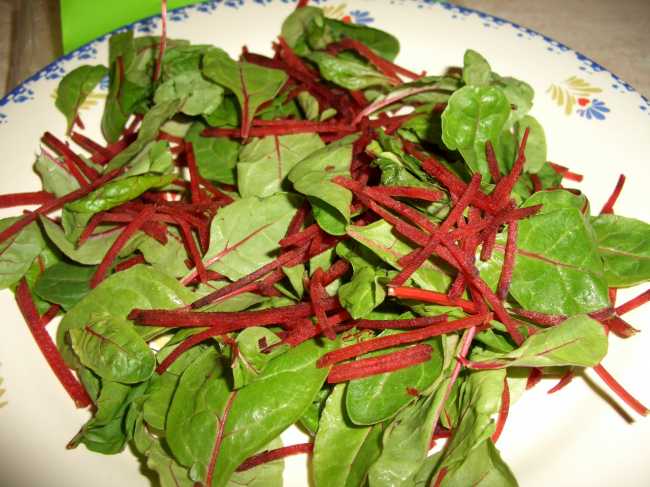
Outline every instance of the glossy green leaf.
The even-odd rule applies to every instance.
[[[332,182],[331,179],[336,176],[342,176],[349,177],[353,143],[357,136],[348,136],[312,153],[293,167],[288,176],[296,191],[310,197],[310,201],[318,200],[324,204],[314,207],[315,218],[324,231],[332,230],[335,226],[337,231],[344,231],[344,225],[350,221],[350,205],[352,201],[352,192]],[[331,220],[339,223],[338,226],[331,223],[324,225],[320,222]]]
[[[240,152],[237,167],[237,176],[238,190],[242,197],[254,196],[261,197],[270,196],[283,189],[283,184],[287,175],[297,163],[315,151],[325,147],[318,134],[296,134],[277,137],[273,136],[255,139],[244,146]]]
[[[318,430],[314,442],[314,451],[312,459],[314,482],[317,487],[359,487],[364,484],[368,468],[378,456],[381,450],[381,434],[383,430],[382,425],[368,426],[363,427],[354,425],[347,416],[344,401],[345,384],[339,384],[334,389],[327,400],[320,420]]]
[[[236,171],[235,169],[240,146],[239,142],[226,137],[202,137],[201,133],[205,127],[203,123],[196,122],[191,126],[186,135],[185,139],[192,144],[197,165],[200,175],[206,179],[228,184],[235,184],[236,180]]]
[[[304,115],[307,120],[318,120],[319,118],[320,107],[317,99],[307,91],[301,91],[296,98],[296,99]]]
[[[333,33],[337,40],[347,37],[361,42],[381,56],[391,61],[395,60],[396,57],[399,52],[400,46],[398,39],[392,35],[381,30],[365,25],[344,22],[336,19],[325,18],[325,23],[331,32]]]
[[[432,347],[432,354],[431,359],[418,365],[383,374],[379,374],[360,379],[356,379],[349,382],[346,395],[346,409],[352,422],[361,425],[374,424],[392,417],[401,409],[416,398],[408,391],[414,389],[419,392],[426,391],[441,374],[443,362],[442,351],[440,340],[435,339],[424,342]],[[374,352],[365,356],[369,357],[381,355],[388,350],[384,350],[380,352]],[[386,331],[380,336],[387,336],[397,333],[396,331]]]
[[[589,202],[583,193],[577,193],[564,189],[555,189],[553,190],[545,190],[536,192],[524,202],[522,206],[527,207],[542,205],[537,215],[544,214],[563,209],[572,208],[579,210],[583,214],[589,214]]]
[[[158,188],[163,187],[169,184],[175,179],[175,175],[169,175],[147,174],[149,175],[133,176],[128,178],[115,180],[107,183],[84,197],[66,205],[69,210],[82,213],[95,213],[106,211],[138,197],[143,193],[153,188]]]
[[[487,361],[505,367],[540,367],[563,366],[591,367],[597,365],[607,353],[608,345],[607,335],[603,325],[586,315],[579,315],[569,318],[560,324],[552,327],[546,328],[531,336],[518,348],[508,353],[496,353],[484,352],[476,356],[479,361]]]
[[[502,77],[493,72],[492,75],[492,85],[501,89],[505,95],[509,103],[511,108],[508,120],[505,127],[507,129],[511,128],[516,122],[529,112],[533,104],[534,92],[531,86],[527,83],[518,79],[510,77]]]
[[[23,277],[30,267],[35,258],[45,249],[46,244],[39,227],[36,223],[31,223],[14,235],[0,244],[0,289],[6,288],[17,282]],[[7,228],[20,218],[5,218],[0,221],[0,231]]]
[[[510,114],[510,104],[504,92],[499,88],[491,86],[465,86],[454,93],[450,98],[447,106],[442,116],[442,140],[449,150],[458,150],[471,170],[480,173],[486,182],[490,176],[485,153],[486,144],[489,140],[495,148],[498,144],[500,135],[504,128]]]
[[[131,268],[109,276],[87,295],[65,315],[57,330],[57,344],[69,365],[74,365],[66,336],[69,330],[82,329],[91,321],[93,316],[102,315],[108,315],[117,319],[126,317],[134,308],[145,309],[172,309],[180,307],[193,301],[194,297],[192,293],[175,279],[144,265],[138,265]],[[146,340],[160,334],[161,329],[156,327],[136,326],[138,333]]]
[[[350,58],[337,57],[323,52],[314,52],[308,55],[308,59],[318,65],[321,76],[325,79],[337,85],[350,90],[362,90],[371,87],[390,85],[390,80],[372,66],[360,61]]]
[[[640,220],[609,214],[595,217],[591,219],[591,225],[595,233],[598,251],[604,262],[605,277],[609,287],[625,287],[640,284],[650,280],[650,225]]]
[[[286,351],[286,346],[282,347],[276,347],[267,351],[262,351],[265,347],[280,343],[280,339],[274,332],[262,327],[250,327],[240,332],[236,338],[237,348],[237,355],[233,357],[231,364],[235,389],[239,389],[252,381],[261,374],[268,363],[279,353]]]
[[[342,306],[349,312],[353,319],[359,319],[364,317],[378,306],[384,301],[386,294],[384,288],[378,281],[378,277],[385,277],[386,272],[378,273],[373,269],[369,267],[365,267],[354,274],[353,278],[339,288],[338,295]]]
[[[52,303],[59,304],[65,309],[70,309],[84,297],[90,290],[90,281],[96,270],[96,267],[82,266],[62,261],[45,270],[38,279],[34,288],[35,293],[43,299]]]
[[[198,70],[196,71],[186,71],[177,75],[161,84],[156,90],[154,97],[154,103],[161,103],[172,100],[182,100],[179,111],[187,115],[194,116],[205,114],[208,115],[218,108],[222,101],[224,92],[222,87],[205,79]]]
[[[66,118],[67,122],[67,132],[71,130],[75,119],[81,106],[95,87],[108,72],[108,69],[102,65],[82,65],[67,73],[60,81],[56,94],[56,106]]]
[[[463,62],[463,80],[466,85],[483,86],[490,84],[492,77],[491,67],[482,55],[471,49],[465,51]]]
[[[72,329],[69,332],[72,347],[82,364],[91,369],[101,377],[107,380],[130,384],[144,381],[150,378],[155,368],[155,357],[153,352],[127,319],[100,315],[96,318],[92,318],[84,327]]]
[[[141,235],[138,242],[137,247],[142,254],[146,262],[150,264],[157,270],[173,277],[183,277],[187,275],[189,271],[186,262],[189,257],[179,232],[173,228],[168,228],[168,240],[166,244],[162,244],[155,239],[147,235]]]
[[[252,272],[273,260],[279,246],[278,241],[284,237],[290,221],[302,202],[300,197],[286,193],[279,193],[263,199],[255,197],[243,198],[221,209],[212,222],[210,232],[210,245],[203,262],[210,263],[209,267],[233,280],[238,279]]]
[[[287,80],[287,75],[282,71],[263,67],[243,61],[235,62],[222,50],[214,48],[207,52],[203,59],[203,72],[205,76],[233,92],[238,100],[242,114],[242,124],[249,124],[259,107],[265,102],[274,98]]]
[[[525,170],[532,173],[537,173],[543,166],[546,162],[547,158],[547,147],[545,133],[541,124],[532,116],[526,115],[519,120],[516,125],[516,132],[519,145],[527,128],[529,133],[525,150],[525,155],[526,159],[525,166]]]
[[[59,198],[79,188],[79,184],[69,172],[51,159],[48,155],[43,154],[38,156],[33,168],[39,175],[43,185],[43,189],[52,193]]]
[[[262,464],[251,469],[240,472],[235,472],[227,483],[226,487],[283,487],[284,460],[275,460],[275,461]],[[278,437],[260,450],[259,452],[283,447],[281,439]]]

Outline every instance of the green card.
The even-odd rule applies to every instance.
[[[60,0],[63,50],[66,54],[101,35],[127,24],[146,17],[160,13],[161,0]],[[199,2],[195,0],[168,0],[168,9],[176,8]]]

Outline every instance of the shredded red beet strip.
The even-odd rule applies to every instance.
[[[530,370],[527,381],[526,386],[526,390],[530,390],[541,381],[543,377],[543,371],[539,368],[535,367]]]
[[[238,330],[250,326],[262,326],[274,324],[280,324],[312,316],[313,312],[311,303],[298,303],[300,304],[262,310],[235,312],[207,312],[176,310],[149,310],[133,309],[129,315],[129,319],[134,321],[141,325],[169,327],[214,327],[221,326],[229,330],[231,326]],[[327,298],[321,303],[325,310],[335,309],[339,306],[337,298]]]
[[[533,185],[533,190],[534,192],[538,192],[543,190],[542,182],[537,174],[529,174],[529,176]]]
[[[82,188],[88,186],[89,184],[88,180],[82,174],[79,169],[69,157],[63,156],[63,161],[67,170],[77,181]],[[42,141],[53,149],[60,154],[60,147],[65,147],[66,146],[47,131],[42,138]]]
[[[407,262],[403,266],[402,270],[389,282],[389,285],[394,286],[402,286],[433,254],[439,245],[439,239],[434,235],[425,246],[409,254],[399,261],[405,260]]]
[[[581,182],[583,179],[583,175],[575,173],[571,171],[566,167],[555,163],[549,162],[549,164],[553,170],[554,170],[564,178],[570,180],[577,182]]]
[[[117,169],[103,176],[88,186],[76,190],[52,201],[38,208],[33,212],[27,214],[5,229],[0,234],[0,242],[3,242],[37,219],[39,215],[44,215],[61,208],[67,203],[74,201],[86,195],[92,191],[115,177],[123,171],[123,169]]]
[[[572,380],[576,376],[572,370],[567,370],[559,380],[552,388],[547,391],[548,394],[552,394],[557,392],[567,386]]]
[[[561,323],[567,319],[567,317],[563,315],[554,315],[518,308],[512,308],[512,312],[537,324],[544,326],[553,326],[557,325]]]
[[[392,197],[401,197],[425,201],[434,202],[439,201],[443,195],[441,191],[431,190],[424,188],[400,186],[376,186],[372,188],[374,192],[383,194]]]
[[[610,287],[609,289],[608,287],[608,295],[610,302],[611,306],[615,306],[616,303],[618,290],[615,288]]]
[[[432,337],[473,327],[483,323],[489,319],[489,314],[482,314],[457,320],[440,323],[431,326],[393,335],[375,338],[356,344],[345,347],[328,353],[319,359],[317,366],[324,367],[339,362],[350,359],[369,352],[383,349],[399,345],[421,341]]]
[[[90,287],[95,288],[105,277],[113,262],[123,247],[129,240],[151,216],[154,212],[154,206],[149,206],[142,210],[125,228],[111,246],[99,265],[90,282]]]
[[[202,260],[202,257],[197,247],[193,236],[188,224],[181,220],[180,219],[179,224],[184,243],[193,262],[200,282],[204,283],[208,281],[207,271]]]
[[[442,467],[439,471],[434,482],[433,487],[441,487],[442,483],[448,472],[448,471],[447,467]]]
[[[355,321],[355,326],[360,329],[373,329],[377,330],[386,329],[402,329],[423,328],[434,324],[446,322],[448,319],[447,315],[439,315],[437,316],[412,318],[408,319],[384,320],[368,320],[364,319]]]
[[[145,263],[145,258],[141,255],[136,255],[118,264],[115,268],[116,272],[120,272],[128,269],[136,265]]]
[[[336,280],[344,276],[348,271],[351,267],[348,261],[340,259],[333,263],[327,271],[325,271],[322,279],[322,283],[325,288],[327,286]]]
[[[593,367],[594,370],[610,389],[631,408],[639,414],[647,417],[650,412],[647,408],[629,393],[601,364]]]
[[[86,162],[67,146],[69,145],[62,142],[49,132],[45,132],[42,138],[43,142],[55,151],[59,153],[65,160],[71,163],[67,166],[70,169],[75,166],[78,168],[89,181],[93,181],[99,177],[99,173],[94,169],[86,164]],[[83,185],[89,183],[85,182]]]
[[[230,284],[207,295],[192,303],[191,308],[197,309],[208,305],[231,293],[236,290],[249,284],[277,269],[296,258],[296,256],[305,254],[305,248],[300,248],[282,255],[275,260],[263,266],[259,269],[248,275]]]
[[[285,458],[289,456],[300,454],[311,454],[313,451],[313,443],[302,443],[265,451],[250,457],[241,464],[237,469],[238,472],[245,471],[262,464]]]
[[[312,239],[320,233],[320,228],[317,224],[313,224],[300,232],[290,235],[286,237],[279,241],[280,247],[288,247],[293,245],[302,244]]]
[[[79,408],[86,407],[92,403],[83,386],[74,376],[63,360],[56,346],[43,325],[43,321],[37,310],[32,297],[27,281],[23,277],[20,281],[16,289],[16,301],[21,312],[31,332],[36,343],[51,369],[61,384]]]
[[[285,237],[286,238],[300,232],[300,230],[303,226],[310,211],[309,203],[306,203],[298,209],[292,218],[286,232]]]
[[[650,300],[650,288],[639,295],[619,306],[615,308],[616,315],[622,315],[627,313],[649,302]]]
[[[193,204],[197,204],[202,202],[200,187],[199,186],[200,178],[198,170],[194,153],[193,146],[191,143],[187,143],[185,147],[186,147],[186,159],[190,177],[190,186],[191,200]]]
[[[364,109],[357,113],[352,123],[355,125],[359,123],[364,117],[367,117],[376,112],[403,99],[416,94],[428,91],[433,91],[438,88],[434,86],[422,86],[408,89],[409,90],[401,90],[398,92],[385,97],[381,97],[369,104]]]
[[[508,294],[514,268],[517,247],[516,244],[518,232],[518,225],[515,220],[508,225],[508,231],[503,264],[497,287],[497,296],[502,300],[504,300]]]
[[[526,128],[519,146],[518,156],[510,172],[497,183],[490,197],[493,206],[501,208],[509,201],[509,197],[517,181],[522,174],[525,162],[526,162],[525,151],[530,130]]]
[[[160,375],[164,373],[182,354],[191,348],[218,335],[224,334],[222,327],[212,327],[191,336],[182,342],[160,363],[156,369],[156,373]]]
[[[78,132],[71,132],[70,138],[79,146],[92,154],[92,158],[93,162],[103,164],[107,163],[114,155],[104,147],[86,136]]]
[[[501,178],[501,176],[495,152],[492,143],[488,140],[486,143],[486,158],[488,165],[490,175],[494,183],[498,183]]]
[[[53,194],[45,191],[37,191],[33,192],[13,193],[0,195],[0,208],[7,208],[28,205],[42,205],[53,202],[56,198]]]
[[[473,200],[480,189],[481,175],[477,173],[472,176],[472,177],[470,182],[465,191],[451,210],[445,220],[440,226],[440,231],[445,232],[457,224],[465,211]]]
[[[408,348],[375,357],[367,358],[343,364],[335,365],[331,370],[327,378],[328,383],[333,384],[380,374],[410,367],[430,360],[431,356],[431,349],[430,345],[420,344]]]
[[[310,280],[309,293],[312,306],[317,319],[317,323],[322,332],[328,339],[333,340],[336,338],[335,333],[330,324],[326,314],[325,309],[322,305],[323,300],[327,298],[328,296],[322,284],[323,270],[319,267],[313,274]]]
[[[492,441],[496,444],[503,431],[508,416],[510,405],[510,395],[509,388],[506,375],[503,381],[503,388],[501,396],[501,403],[496,423],[495,430],[491,437]]]
[[[621,174],[612,193],[602,208],[599,214],[609,214],[613,213],[615,203],[620,195],[624,185],[626,179],[624,175]]]
[[[388,287],[388,295],[391,296],[403,299],[408,299],[432,303],[444,306],[457,306],[467,313],[477,313],[477,306],[471,301],[460,299],[452,299],[446,294],[433,291],[409,287]]]
[[[41,317],[41,325],[44,327],[48,325],[57,315],[62,308],[57,304],[52,304],[48,309]]]
[[[496,239],[498,232],[498,228],[494,226],[490,225],[483,233],[482,246],[480,256],[481,261],[486,262],[491,259],[496,243]]]

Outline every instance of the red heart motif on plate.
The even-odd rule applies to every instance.
[[[578,102],[579,105],[583,107],[589,104],[590,102],[591,101],[587,98],[578,98],[577,102]]]

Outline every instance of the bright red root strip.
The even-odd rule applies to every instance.
[[[530,178],[533,185],[533,191],[536,192],[542,191],[543,188],[542,183],[538,175],[536,174],[529,174]]]
[[[82,134],[78,132],[71,132],[70,138],[78,145],[85,150],[91,153],[93,162],[103,164],[107,163],[114,155],[103,146]]]
[[[501,208],[509,203],[509,197],[517,181],[522,173],[526,159],[525,154],[525,150],[530,130],[526,128],[519,147],[518,156],[510,172],[497,183],[490,197],[492,204],[496,207]]]
[[[529,373],[526,386],[526,390],[530,390],[541,381],[543,377],[543,371],[539,368],[532,368]]]
[[[351,267],[347,260],[342,259],[338,259],[324,274],[322,280],[322,285],[326,287],[337,279],[343,277],[348,271]]]
[[[298,454],[311,454],[313,451],[313,443],[302,443],[263,452],[250,457],[241,464],[237,469],[238,472],[248,470],[259,465]]]
[[[203,187],[217,199],[222,200],[222,204],[228,204],[233,201],[232,197],[226,194],[210,182],[199,175],[198,179]]]
[[[235,291],[265,276],[274,270],[279,268],[301,256],[306,255],[306,249],[300,248],[283,254],[273,261],[250,274],[230,284],[207,295],[192,303],[191,308],[198,309],[213,303],[231,294]]]
[[[103,176],[88,186],[83,187],[48,203],[38,208],[33,212],[27,214],[22,218],[0,232],[0,242],[4,242],[9,238],[37,219],[39,215],[44,215],[59,209],[67,203],[74,201],[86,195],[98,187],[111,180],[123,171],[123,169],[117,169]]]
[[[621,338],[628,338],[634,335],[640,331],[633,327],[623,319],[617,316],[613,316],[609,318],[604,320],[599,320],[607,329],[616,335]]]
[[[404,259],[408,258],[402,269],[389,283],[390,286],[402,286],[411,276],[415,272],[432,256],[439,244],[439,240],[434,235],[425,246],[414,252],[404,257]]]
[[[454,206],[444,221],[440,226],[440,231],[446,231],[456,225],[461,218],[466,209],[474,199],[480,189],[481,175],[477,173],[472,176],[472,177],[470,182],[462,196]]]
[[[164,373],[184,352],[197,345],[218,335],[223,334],[219,328],[213,327],[191,336],[182,342],[160,363],[156,369],[156,373],[160,375]]]
[[[117,239],[113,243],[99,265],[90,282],[90,287],[94,288],[103,280],[115,259],[123,247],[129,240],[153,214],[156,209],[152,206],[148,206],[139,213],[137,217],[133,219],[121,233]]]
[[[306,203],[298,209],[292,218],[285,235],[285,238],[295,234],[299,232],[303,226],[307,217],[310,213],[310,207],[308,203]]]
[[[235,312],[205,312],[178,310],[147,310],[133,309],[127,318],[141,325],[169,327],[213,327],[226,325],[239,329],[249,326],[262,326],[274,324],[280,324],[309,317],[313,315],[311,303],[301,303],[299,304],[262,310]],[[324,309],[328,311],[339,307],[338,298],[328,298],[322,302]]]
[[[501,397],[501,403],[496,424],[495,430],[492,435],[491,440],[496,444],[502,432],[506,422],[508,416],[510,405],[510,395],[507,377],[504,377],[503,385],[503,389]]]
[[[136,255],[129,258],[116,265],[115,270],[116,272],[120,272],[128,269],[136,265],[145,263],[145,258],[141,255]]]
[[[553,170],[554,170],[564,178],[572,181],[579,182],[583,181],[583,175],[572,172],[566,167],[555,163],[549,162],[549,164]]]
[[[433,487],[441,487],[444,479],[448,472],[448,469],[444,466],[439,472],[433,485]]]
[[[71,162],[68,166],[69,168],[76,166],[89,181],[93,181],[99,177],[99,173],[94,169],[86,164],[87,163],[73,151],[64,143],[57,139],[54,135],[46,131],[41,140],[52,149],[60,154],[65,160]]]
[[[206,283],[208,280],[207,272],[203,262],[202,257],[198,249],[190,228],[188,224],[181,220],[179,224],[184,243],[193,262],[198,276],[199,282]]]
[[[38,191],[36,192],[13,193],[0,195],[0,208],[7,208],[26,205],[42,205],[53,202],[56,199],[53,194],[45,191]]]
[[[21,312],[33,336],[35,341],[54,374],[73,400],[78,408],[84,408],[92,403],[81,383],[77,380],[64,362],[56,346],[44,326],[42,318],[39,314],[33,301],[29,287],[24,277],[19,283],[16,290],[16,301]]]
[[[343,49],[348,49],[356,51],[360,55],[368,60],[372,64],[394,84],[400,84],[401,81],[397,75],[393,63],[379,56],[364,44],[356,40],[348,38],[345,38],[335,45]],[[410,74],[412,79],[417,79],[418,75],[407,70],[403,70]]]
[[[436,336],[478,326],[491,319],[491,314],[482,314],[474,316],[452,321],[445,322],[403,333],[375,338],[356,344],[341,348],[335,351],[329,352],[319,359],[317,365],[320,367],[328,366],[369,352],[383,349],[399,345],[421,341]]]
[[[610,288],[612,287],[608,288],[608,294],[611,306],[615,306],[617,297],[617,292],[618,292],[617,288]]]
[[[331,370],[327,378],[328,383],[333,384],[398,370],[413,366],[430,360],[432,351],[430,345],[420,344],[405,349],[374,357],[362,359],[347,363],[334,366]]]
[[[62,308],[58,305],[56,304],[52,304],[48,309],[41,317],[41,323],[43,327],[47,326],[57,315],[61,309]]]
[[[446,322],[448,318],[447,315],[437,315],[439,316],[427,317],[420,317],[408,319],[388,320],[358,320],[355,324],[358,329],[374,329],[378,330],[385,329],[405,329],[420,328],[432,325],[434,324]]]
[[[501,176],[495,152],[492,143],[488,140],[486,143],[486,158],[488,165],[490,175],[494,183],[498,183],[501,178]]]
[[[166,46],[167,34],[167,0],[161,0],[161,30],[162,30],[159,43],[159,51],[156,60],[155,69],[153,77],[153,82],[157,81],[160,77],[163,57]]]
[[[399,186],[379,186],[373,187],[373,191],[392,197],[401,197],[425,201],[434,202],[439,201],[443,196],[441,192],[433,190],[429,190],[424,188]]]
[[[320,266],[313,274],[310,280],[309,293],[313,310],[316,316],[318,325],[323,333],[328,339],[333,340],[337,337],[329,322],[326,314],[325,309],[322,305],[322,301],[328,297],[327,293],[322,284],[323,272]]]
[[[491,258],[496,244],[496,240],[498,229],[494,227],[490,226],[484,233],[483,243],[481,248],[480,257],[481,261],[486,262]]]
[[[618,315],[622,315],[631,311],[649,302],[650,300],[650,288],[639,295],[623,304],[615,308],[615,313]]]
[[[302,244],[313,239],[316,235],[320,234],[320,228],[317,224],[313,224],[308,227],[300,232],[290,235],[279,241],[280,247],[288,247],[293,245]]]
[[[548,394],[552,394],[557,392],[567,386],[572,380],[576,376],[572,370],[568,370],[552,388],[547,391]]]
[[[546,326],[553,326],[557,325],[561,323],[567,319],[567,317],[563,315],[554,315],[517,308],[512,308],[512,312],[519,316],[531,321],[539,325]]]
[[[509,224],[503,263],[497,289],[497,295],[499,299],[504,300],[508,294],[514,268],[516,253],[516,245],[518,230],[518,225],[516,221],[514,221]]]
[[[191,200],[193,204],[201,203],[202,199],[199,185],[200,179],[193,148],[193,145],[190,143],[186,143],[186,159],[190,177],[190,186]]]
[[[626,179],[624,175],[621,174],[614,189],[612,193],[602,208],[599,214],[609,214],[613,213],[613,209],[616,202],[623,188]]]
[[[388,295],[391,296],[403,299],[408,299],[436,304],[444,306],[455,306],[459,307],[464,311],[468,313],[477,313],[477,306],[471,301],[460,299],[450,299],[449,296],[443,293],[415,288],[409,287],[388,287]]]
[[[629,393],[601,364],[599,364],[593,368],[594,370],[610,389],[631,408],[639,414],[647,417],[650,412],[647,408]]]

